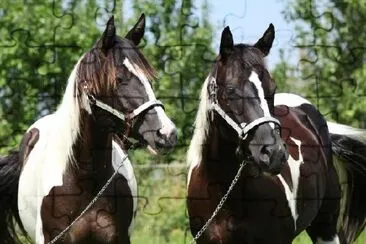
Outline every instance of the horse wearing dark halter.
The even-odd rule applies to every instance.
[[[202,88],[200,105],[197,114],[194,133],[187,156],[190,167],[188,178],[188,196],[187,203],[191,231],[197,243],[290,243],[301,231],[306,230],[314,243],[351,243],[365,225],[365,205],[361,208],[360,201],[365,203],[366,192],[362,193],[362,187],[366,181],[366,154],[364,150],[366,146],[366,132],[334,123],[329,134],[327,123],[317,109],[306,100],[293,94],[275,94],[276,86],[265,65],[263,58],[269,54],[275,34],[272,23],[255,45],[240,44],[234,45],[229,27],[225,28],[221,36],[220,52],[213,67]],[[350,195],[347,199],[345,210],[339,221],[341,192],[337,172],[344,172],[355,185],[349,185]],[[245,165],[239,177],[236,176],[242,162]],[[338,132],[340,127],[345,128],[343,135]],[[339,166],[336,172],[334,162]],[[232,188],[227,199],[225,195]],[[217,213],[218,205],[222,206]],[[351,146],[358,145],[358,149]],[[221,205],[223,199],[227,200]]]
[[[62,102],[56,112],[37,121],[29,128],[23,139],[19,151],[0,159],[1,195],[8,194],[10,199],[1,199],[1,214],[0,226],[2,230],[0,238],[4,243],[13,243],[16,237],[12,220],[14,216],[19,225],[35,243],[48,243],[65,229],[70,228],[56,243],[130,243],[129,233],[136,208],[137,193],[136,182],[132,166],[127,158],[126,147],[127,140],[134,139],[142,146],[148,146],[151,151],[158,153],[174,147],[177,139],[175,126],[165,114],[162,103],[155,98],[150,82],[154,77],[154,71],[137,47],[144,34],[145,18],[143,14],[136,24],[124,38],[117,36],[113,17],[108,21],[106,29],[93,48],[81,57],[70,76]],[[85,213],[80,215],[102,187],[115,173],[110,184]],[[75,223],[68,227],[75,218]]]

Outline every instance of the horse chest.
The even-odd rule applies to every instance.
[[[62,238],[67,243],[76,243],[83,242],[92,243],[96,242],[101,243],[108,243],[115,242],[122,238],[128,239],[128,232],[122,230],[127,230],[132,218],[132,204],[122,204],[118,207],[110,203],[108,197],[101,197],[95,204],[95,205],[84,214],[76,221]],[[59,203],[64,205],[67,200],[69,207],[59,208],[52,210],[52,202],[54,199],[51,198],[43,201],[42,210],[42,219],[48,224],[43,226],[43,232],[45,241],[49,241],[57,235],[61,231],[65,229],[69,225],[70,221],[80,214],[80,211],[75,212],[74,206],[78,203],[75,198],[73,202],[71,199],[69,199]],[[123,216],[121,213],[123,210]]]
[[[272,243],[290,243],[292,236],[293,227],[292,222],[285,218],[281,220],[277,217],[276,219],[269,217],[258,216],[253,218],[240,219],[233,215],[228,215],[224,214],[213,223],[208,229],[205,237],[203,237],[200,243]]]
[[[251,177],[239,182],[213,222],[208,228],[200,243],[256,243],[260,242],[267,243],[285,243],[292,238],[294,231],[294,223],[286,198],[283,193],[277,182],[269,177]],[[216,184],[210,183],[199,177],[199,169],[192,170],[192,181],[189,187],[188,209],[191,220],[191,228],[195,233],[200,229],[211,216],[220,199],[227,189],[222,189],[218,192],[220,188],[220,184]],[[281,240],[278,242],[273,242],[273,240]],[[260,192],[256,189],[262,189]]]
[[[96,241],[102,243],[109,243],[117,240],[117,238],[123,238],[127,239],[129,235],[128,231],[131,225],[134,211],[134,206],[131,194],[131,190],[127,182],[126,178],[121,175],[117,175],[103,194],[85,213],[81,214],[94,197],[92,180],[87,180],[81,181],[76,179],[71,175],[66,175],[63,185],[53,188],[49,195],[43,199],[41,209],[41,217],[43,225],[43,234],[46,241],[49,241],[59,233],[70,225],[71,221],[78,219],[66,233],[64,237],[67,243],[75,243],[82,242],[92,243]]]
[[[39,129],[39,141],[29,140],[30,146],[25,141],[23,157],[27,158],[19,180],[18,203],[21,220],[28,234],[35,243],[42,243],[50,240],[68,226],[80,213],[95,195],[86,192],[96,182],[92,180],[77,181],[72,177],[64,175],[65,171],[57,153],[57,145],[53,145],[49,142],[48,137],[52,131],[52,123],[53,116],[48,116],[43,118],[30,128]],[[123,161],[126,155],[118,144],[113,141],[112,160],[113,169],[120,172],[105,192],[106,196],[99,199],[95,205],[73,225],[67,238],[74,240],[88,235],[97,240],[114,240],[117,230],[119,238],[128,238],[134,211],[136,211],[137,201],[134,197],[137,193],[136,181],[132,166],[128,159]]]

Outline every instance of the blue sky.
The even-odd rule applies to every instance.
[[[270,54],[267,59],[268,68],[273,68],[275,64],[279,61],[279,49],[281,48],[288,49],[291,45],[293,26],[285,21],[283,15],[280,13],[285,9],[287,0],[208,0],[210,7],[210,16],[212,24],[215,26],[215,34],[214,47],[216,52],[218,52],[221,34],[222,31],[225,26],[229,25],[234,37],[234,42],[237,43],[243,42],[248,43],[255,43],[262,35],[268,27],[270,23],[274,24],[276,32],[276,37]],[[124,13],[126,19],[131,15],[131,0],[126,0],[124,6]],[[199,10],[203,0],[195,0],[195,4],[198,10]],[[290,61],[295,62],[297,56],[292,56]]]
[[[248,43],[254,43],[260,38],[271,22],[275,26],[276,36],[271,52],[266,61],[271,69],[275,63],[279,61],[279,49],[284,48],[286,49],[290,47],[292,38],[293,26],[285,21],[283,16],[281,13],[286,6],[287,1],[281,0],[210,0],[209,2],[211,6],[210,12],[212,23],[218,27],[216,33],[214,44],[215,50],[218,51],[222,28],[228,25],[233,33],[235,43],[243,42]],[[197,0],[197,6],[203,1]]]

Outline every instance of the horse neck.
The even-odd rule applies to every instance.
[[[77,175],[81,176],[90,175],[94,175],[98,176],[97,178],[103,181],[110,175],[113,170],[112,161],[112,133],[102,130],[100,125],[98,125],[94,118],[86,112],[82,110],[80,118],[84,118],[80,122],[80,133],[73,148],[78,170]]]
[[[222,135],[217,127],[211,122],[209,129],[207,138],[205,144],[203,148],[203,153],[202,162],[206,171],[213,177],[219,178],[226,177],[230,177],[235,174],[237,170],[240,163],[236,156],[236,152],[237,146],[234,142],[229,140]]]

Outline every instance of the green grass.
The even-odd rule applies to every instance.
[[[152,233],[143,232],[139,232],[137,229],[134,235],[133,234],[132,243],[135,244],[151,244],[181,244],[190,243],[189,241],[191,240],[191,236],[186,237],[183,231],[179,230],[175,230],[172,232],[172,236],[170,237],[168,241],[161,237],[157,236],[151,235]],[[293,244],[312,244],[311,240],[305,232],[304,232],[297,236],[296,238],[293,242]],[[365,244],[366,242],[366,231],[364,231],[354,244]]]

